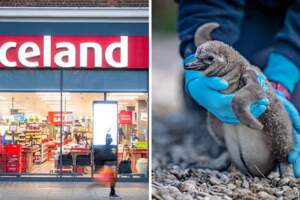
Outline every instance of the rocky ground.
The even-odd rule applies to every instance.
[[[154,34],[153,45],[153,108],[152,135],[153,144],[152,149],[152,182],[152,198],[156,200],[178,200],[203,199],[207,200],[230,199],[248,200],[261,199],[265,200],[282,199],[300,199],[300,183],[297,179],[286,177],[280,179],[277,173],[273,173],[269,177],[261,178],[255,178],[246,176],[231,167],[225,171],[230,164],[221,153],[224,149],[216,144],[209,135],[205,123],[206,114],[199,109],[191,108],[184,103],[181,82],[182,70],[179,65],[181,61],[176,52],[178,42],[175,35],[164,35]],[[216,167],[219,171],[214,170]]]
[[[171,165],[167,167],[157,168],[153,171],[152,178],[153,176],[152,195],[153,199],[162,200],[162,199],[169,200],[175,199],[178,200],[190,200],[194,199],[205,200],[209,199],[218,200],[228,200],[232,199],[239,200],[254,200],[258,199],[267,200],[300,199],[300,181],[293,178],[279,178],[277,173],[272,174],[265,178],[249,177],[246,176],[237,171],[235,172],[221,172],[212,170],[197,168],[181,168],[175,165]]]

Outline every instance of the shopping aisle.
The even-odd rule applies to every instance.
[[[74,182],[0,182],[0,200],[21,200],[19,199],[26,200],[86,200],[108,200],[109,188],[98,188],[87,190],[87,186],[91,183],[83,182],[76,183]],[[148,190],[148,183],[119,183],[117,189],[118,194],[125,200],[144,200],[148,199]]]

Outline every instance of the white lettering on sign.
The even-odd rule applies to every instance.
[[[56,46],[57,49],[64,49],[64,50],[56,54],[54,59],[56,64],[61,67],[65,67],[66,68],[71,67],[75,67],[75,56],[76,52],[75,47],[73,44],[66,42],[60,42],[62,43],[57,43]],[[63,60],[63,58],[66,58],[66,61]]]
[[[27,67],[31,68],[44,67],[58,67],[67,68],[80,67],[84,68],[89,67],[94,67],[98,68],[105,67],[125,68],[128,67],[128,36],[120,36],[119,42],[115,36],[108,37],[107,35],[108,41],[102,39],[105,43],[101,45],[101,41],[97,41],[97,37],[91,36],[91,41],[88,41],[87,37],[81,37],[81,39],[77,41],[75,36],[51,36],[48,35],[44,36],[30,36],[28,40],[24,42],[25,37],[20,40],[16,39],[9,41],[0,41],[0,65],[3,67]],[[105,39],[105,36],[101,37]],[[136,59],[133,56],[132,59]]]
[[[127,53],[128,45],[128,40],[126,36],[121,36],[121,42],[119,43],[113,43],[109,45],[105,53],[105,56],[107,60],[108,64],[117,68],[120,68],[127,67],[128,63],[128,57]],[[116,62],[113,57],[113,52],[119,48],[120,50],[120,62]]]
[[[30,42],[26,42],[20,46],[20,48],[18,52],[18,56],[20,61],[24,66],[31,67],[38,67],[39,65],[39,63],[37,61],[33,62],[29,61],[28,58],[32,58],[40,55],[40,50],[36,43]]]
[[[44,44],[43,42],[44,48],[44,66],[47,67],[51,67],[51,36],[44,36]]]
[[[88,50],[89,48],[93,49],[94,53],[95,57],[94,55],[95,63],[95,67],[101,67],[102,65],[102,49],[100,45],[96,43],[88,42],[90,43],[84,43],[80,44],[80,66],[83,67],[87,67]]]
[[[4,44],[3,44],[0,49],[0,60],[2,64],[8,67],[16,67],[16,62],[14,61],[9,61],[7,57],[7,54],[8,50],[12,48],[16,48],[16,42],[8,42]]]

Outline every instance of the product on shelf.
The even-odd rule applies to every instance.
[[[5,146],[4,144],[4,151],[5,159],[6,161],[5,166],[3,170],[5,173],[20,173],[21,171],[21,145],[6,144]]]

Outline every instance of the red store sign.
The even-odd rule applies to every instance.
[[[132,111],[128,111],[122,110],[119,112],[119,124],[127,124],[131,125],[132,123]]]
[[[62,120],[63,122],[64,125],[72,124],[73,122],[73,116],[72,112],[62,112],[62,119],[61,119],[60,115],[61,117],[61,112],[48,112],[48,122],[53,125],[56,126],[60,126]]]
[[[144,69],[148,69],[149,61],[149,43],[148,36],[48,36],[10,36],[0,35],[0,68],[121,68]]]

